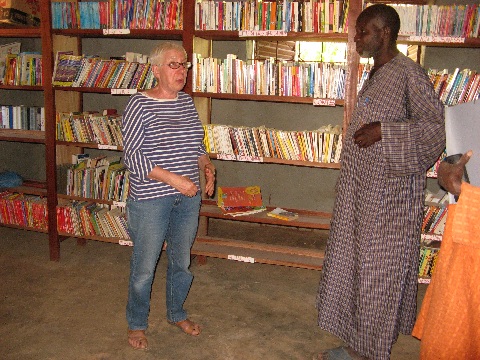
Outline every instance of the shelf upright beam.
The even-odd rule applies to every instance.
[[[40,0],[41,18],[42,55],[43,69],[42,75],[44,94],[45,122],[45,151],[46,173],[47,202],[48,216],[48,226],[49,248],[50,260],[55,261],[59,261],[60,257],[60,242],[57,228],[56,213],[57,202],[56,177],[56,157],[55,134],[55,123],[54,98],[52,83],[53,67],[53,48],[51,26],[52,21],[51,16],[51,2],[47,0]]]
[[[352,115],[356,100],[357,92],[359,58],[359,56],[356,51],[356,48],[354,40],[355,32],[355,26],[356,20],[362,9],[362,1],[358,0],[349,0],[348,28],[347,31],[348,35],[347,48],[347,74],[345,88],[344,118],[343,121],[343,130],[344,136]]]
[[[195,25],[195,12],[196,0],[184,0],[183,3],[183,45],[187,53],[188,62],[192,60],[191,56],[192,56],[194,50],[193,47],[193,42]],[[184,91],[192,95],[192,73],[191,69],[188,73],[186,85]]]

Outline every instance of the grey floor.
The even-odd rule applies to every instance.
[[[61,262],[48,261],[47,235],[38,233],[0,227],[0,360],[53,359],[155,359],[244,360],[313,359],[318,352],[342,344],[338,339],[316,327],[314,302],[319,276],[317,271],[270,265],[252,264],[209,258],[205,266],[194,261],[192,267],[195,278],[186,306],[192,319],[202,324],[204,332],[197,338],[188,336],[166,322],[164,299],[165,257],[161,259],[154,284],[148,336],[150,347],[148,351],[135,351],[127,345],[124,311],[127,291],[130,248],[90,240],[86,246],[78,246],[75,239],[66,239],[61,246]],[[393,347],[392,360],[407,360],[418,359],[420,342],[410,336],[402,335]],[[295,232],[288,237],[292,242],[296,236],[305,240],[306,246],[314,246],[319,236],[313,232]],[[419,303],[425,291],[425,285],[419,285]]]

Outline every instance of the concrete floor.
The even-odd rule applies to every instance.
[[[86,246],[78,246],[75,239],[68,239],[61,244],[61,262],[49,262],[48,257],[47,235],[38,233],[0,227],[0,360],[58,359],[113,360],[131,359],[254,360],[312,359],[318,352],[342,344],[337,338],[319,329],[316,324],[315,298],[320,272],[272,265],[250,264],[209,258],[205,266],[194,261],[192,268],[195,278],[186,306],[192,319],[202,324],[204,332],[197,338],[186,336],[178,328],[166,324],[164,302],[165,258],[161,259],[152,294],[152,305],[148,335],[150,347],[148,351],[135,351],[128,346],[126,338],[126,324],[124,312],[127,293],[130,248],[90,240]],[[392,360],[407,360],[418,359],[420,342],[410,336],[402,335],[393,348]],[[299,236],[303,239],[316,238],[318,234],[294,232],[291,237]],[[425,285],[420,285],[419,303],[425,291]]]

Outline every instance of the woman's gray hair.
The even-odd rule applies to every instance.
[[[160,65],[164,59],[163,58],[165,52],[171,50],[175,50],[183,52],[185,56],[186,59],[187,55],[186,51],[182,45],[174,42],[166,41],[168,42],[162,42],[151,51],[149,58],[151,64],[156,65]]]

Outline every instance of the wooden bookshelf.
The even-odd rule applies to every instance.
[[[0,91],[43,91],[46,125],[45,133],[25,130],[0,130],[0,141],[45,144],[45,167],[47,181],[43,187],[25,186],[19,187],[14,191],[47,196],[50,260],[60,260],[60,241],[62,237],[74,235],[58,233],[56,211],[59,200],[91,200],[78,197],[65,197],[57,187],[57,165],[69,163],[72,155],[80,153],[87,149],[103,150],[101,146],[91,143],[70,143],[56,140],[55,112],[66,112],[88,110],[84,98],[96,94],[109,97],[112,89],[60,87],[52,85],[55,51],[71,50],[75,54],[83,54],[82,40],[108,39],[121,45],[124,40],[173,40],[182,42],[190,59],[193,53],[198,53],[205,57],[212,56],[217,42],[231,41],[237,43],[259,38],[274,41],[287,40],[343,42],[347,44],[347,77],[345,87],[345,100],[335,100],[333,108],[341,106],[343,132],[347,127],[355,105],[359,59],[355,49],[354,36],[354,25],[363,5],[360,0],[351,0],[349,6],[348,33],[314,33],[290,32],[283,36],[256,37],[252,36],[240,36],[238,31],[195,31],[195,5],[193,0],[183,0],[183,30],[165,30],[137,29],[110,32],[99,29],[52,29],[52,0],[39,0],[42,20],[40,28],[10,27],[0,27],[0,38],[39,38],[41,42],[43,62],[43,87],[0,85]],[[322,267],[324,253],[319,250],[307,250],[300,247],[262,244],[260,238],[249,242],[210,237],[208,233],[208,219],[229,220],[257,224],[325,230],[329,230],[330,214],[299,209],[291,209],[300,215],[298,219],[289,223],[268,217],[263,213],[250,216],[233,218],[222,213],[215,203],[207,200],[202,204],[200,232],[192,252],[197,255],[225,258],[232,254],[234,258],[253,258],[255,262],[299,267],[318,270]],[[313,106],[311,98],[279,96],[224,94],[192,92],[190,71],[185,89],[193,97],[203,123],[212,122],[212,100],[225,100],[243,102],[247,108],[252,102],[282,104],[297,106]],[[425,42],[399,35],[399,43],[414,44],[438,47],[480,49],[480,38],[468,38],[461,42],[445,42],[441,41]],[[339,169],[341,164],[319,163],[272,158],[262,158],[263,163],[294,167],[308,167],[314,170]],[[94,237],[79,238],[116,243],[121,239]],[[210,154],[214,161],[223,161],[215,154]],[[424,3],[420,1],[409,1],[408,3]],[[301,128],[301,119],[295,119]],[[119,152],[123,149],[119,147],[113,150]]]

